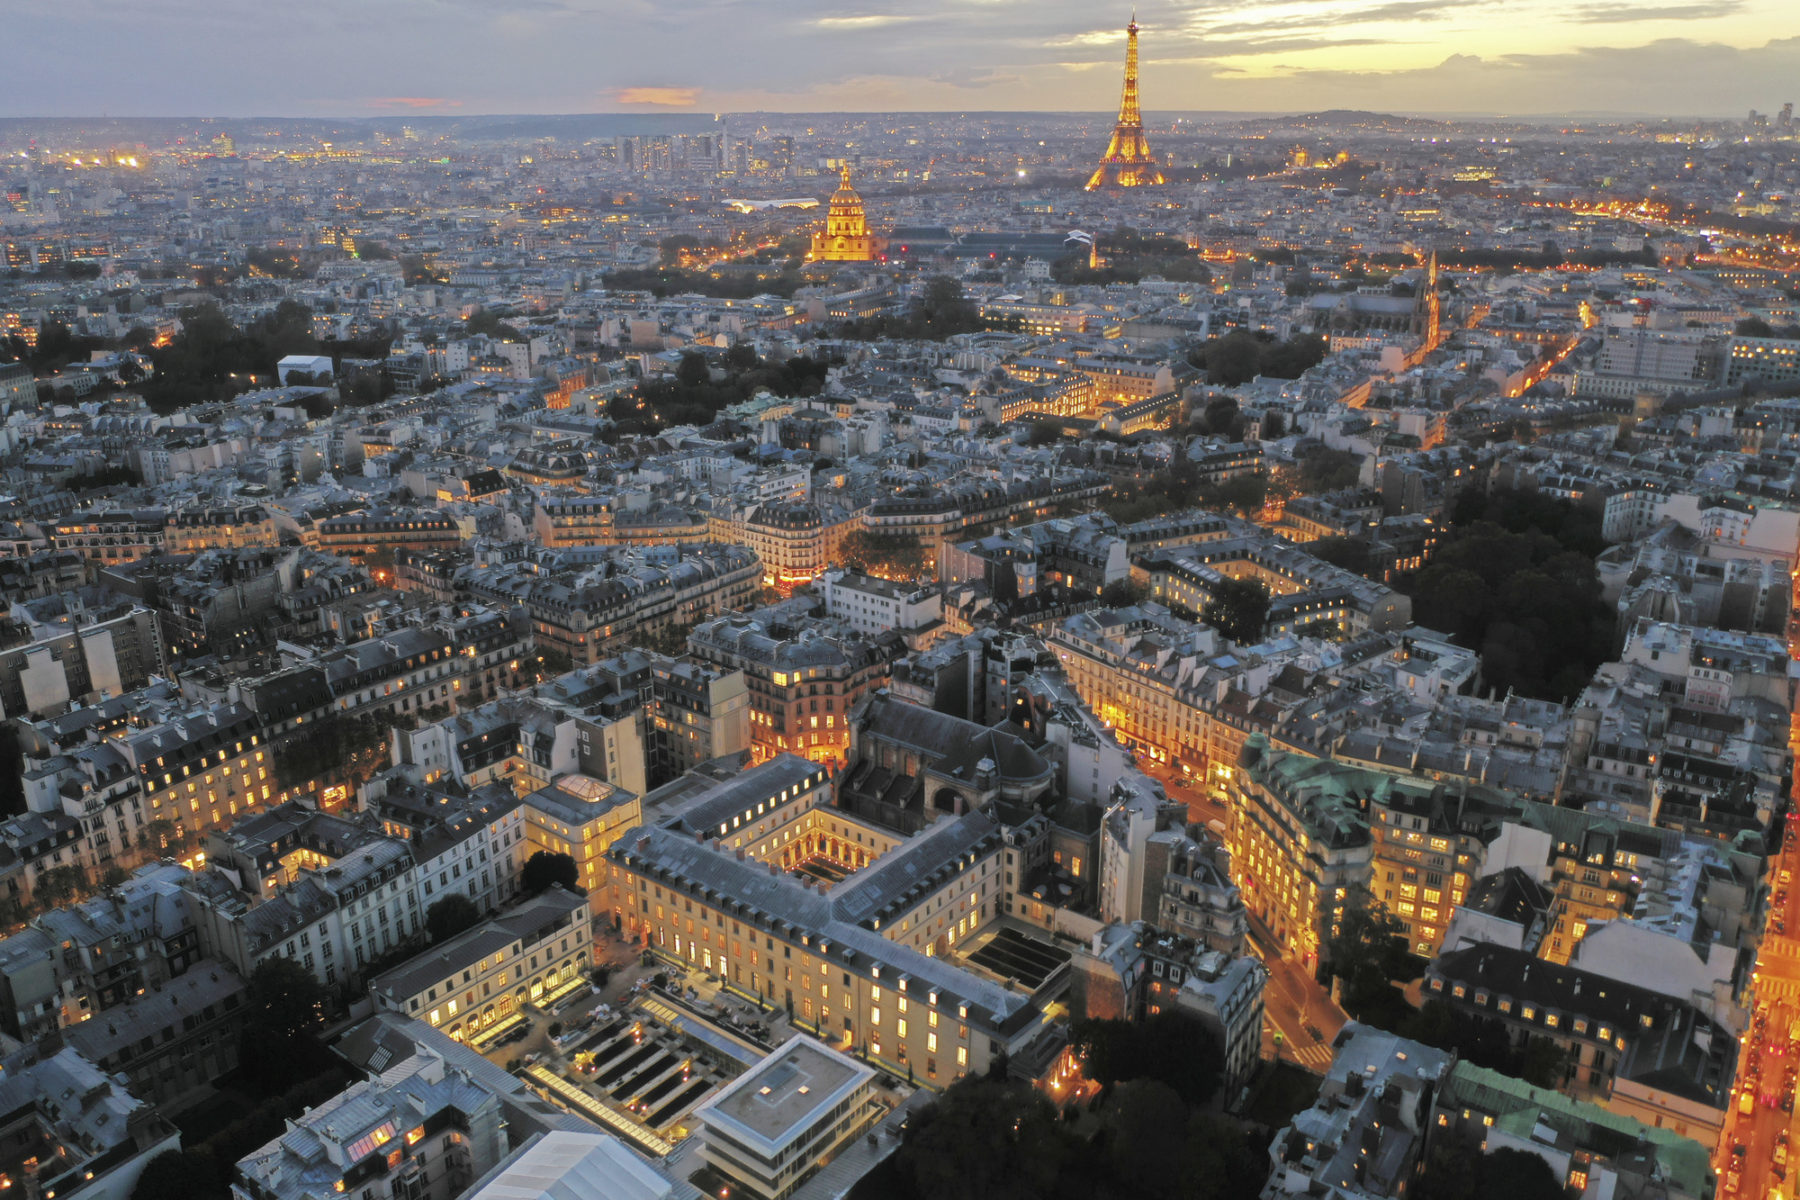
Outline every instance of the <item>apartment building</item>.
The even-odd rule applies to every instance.
[[[1524,951],[1479,944],[1439,956],[1427,968],[1424,993],[1470,1015],[1501,1022],[1513,1038],[1544,1037],[1562,1053],[1567,1066],[1562,1089],[1579,1098],[1591,1098],[1613,1112],[1653,1126],[1668,1128],[1712,1146],[1726,1124],[1740,1041],[1686,1000],[1569,966],[1546,962]]]
[[[1314,966],[1353,888],[1367,883],[1373,855],[1373,841],[1360,808],[1359,786],[1371,790],[1380,784],[1378,778],[1349,776],[1323,760],[1269,751],[1266,739],[1257,734],[1246,744],[1244,768],[1235,774],[1229,789],[1232,816],[1228,839],[1232,876],[1253,919],[1261,923],[1287,956]]]
[[[390,559],[393,552],[401,549],[426,550],[456,547],[463,541],[463,532],[452,515],[433,509],[361,512],[328,517],[318,522],[315,528],[316,547],[323,551],[361,561],[367,559]]]
[[[264,960],[284,956],[308,970],[326,990],[342,995],[359,991],[366,965],[413,943],[424,928],[425,907],[421,902],[415,860],[406,841],[386,838],[369,842],[324,865],[302,869],[294,882],[264,901],[245,893],[229,876],[213,868],[194,876],[187,887],[206,954],[228,961],[247,979]]]
[[[149,987],[111,1009],[64,1031],[64,1042],[102,1070],[127,1079],[133,1097],[171,1106],[211,1091],[214,1081],[236,1069],[240,1058],[241,1033],[248,1007],[246,982],[225,963],[203,959],[177,977]]]
[[[20,1182],[19,1190],[67,1200],[128,1200],[147,1163],[161,1153],[180,1148],[180,1134],[152,1102],[130,1093],[115,1073],[103,1069],[70,1046],[54,1050],[26,1047],[0,1058],[0,1110],[7,1114],[0,1124],[0,1176]]]
[[[149,609],[130,600],[99,589],[81,588],[12,603],[9,623],[0,626],[0,714],[12,718],[48,716],[66,708],[71,702],[119,695],[143,686],[166,669],[163,641],[156,617]]]
[[[422,1019],[456,1039],[478,1045],[489,1043],[524,1021],[523,1005],[550,1008],[586,984],[593,959],[589,906],[585,897],[555,887],[471,928],[370,980],[369,991],[378,1008]]]
[[[904,642],[895,631],[866,636],[775,609],[719,618],[694,627],[687,642],[693,658],[744,673],[750,700],[752,750],[759,760],[789,751],[817,762],[843,762],[849,745],[849,714],[859,697],[886,682],[892,663],[905,652]]]
[[[452,1200],[504,1159],[507,1147],[501,1099],[475,1076],[426,1051],[351,1087],[293,1120],[285,1133],[239,1161],[232,1189],[234,1200],[299,1200],[336,1194],[360,1200]]]
[[[651,667],[652,699],[646,719],[649,744],[646,748],[652,774],[660,783],[716,758],[749,753],[752,743],[751,708],[747,674],[739,669],[725,669],[709,663],[655,656]]]
[[[197,506],[178,509],[168,514],[164,542],[167,551],[172,554],[193,553],[216,548],[241,548],[274,546],[280,541],[271,513],[259,505],[222,506]]]
[[[0,940],[0,1030],[28,1043],[60,1029],[83,1024],[186,972],[203,958],[199,935],[184,887],[191,873],[185,867],[159,863],[143,867],[116,888],[84,902],[43,913],[18,932]]]
[[[76,512],[56,522],[49,532],[53,548],[74,550],[91,564],[112,565],[163,552],[166,547],[167,513],[160,509],[106,510]]]
[[[824,603],[826,615],[845,624],[858,633],[874,635],[891,630],[917,631],[942,618],[942,592],[937,586],[882,579],[854,569],[837,568],[824,572],[814,584]]]

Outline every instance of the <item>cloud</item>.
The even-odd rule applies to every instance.
[[[829,30],[856,30],[877,28],[910,22],[916,20],[915,16],[896,14],[872,14],[856,16],[824,17],[818,19],[814,24],[819,28]]]
[[[1053,47],[1092,46],[1113,45],[1124,42],[1126,34],[1121,30],[1091,30],[1043,40],[1042,45]]]
[[[929,76],[930,81],[964,89],[982,88],[1015,83],[1021,78],[1017,75],[1001,73],[988,68],[972,67],[937,72]]]
[[[380,109],[405,109],[456,108],[462,106],[462,101],[435,97],[396,96],[371,98],[368,102],[372,107]]]
[[[1266,33],[1276,30],[1324,29],[1352,25],[1403,20],[1444,20],[1454,14],[1442,0],[1398,0],[1368,8],[1318,13],[1231,23],[1206,27],[1206,35],[1223,35]],[[1456,12],[1463,13],[1475,5],[1460,5]]]
[[[690,108],[696,104],[701,90],[697,87],[665,86],[632,86],[618,89],[613,93],[613,101],[623,105],[641,105],[663,107]]]
[[[1663,6],[1647,5],[1601,4],[1575,10],[1570,19],[1582,23],[1623,23],[1665,20],[1690,20],[1709,19],[1733,15],[1743,8],[1742,0],[1712,0],[1708,2]]]

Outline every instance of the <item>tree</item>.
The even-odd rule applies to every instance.
[[[677,382],[690,388],[710,382],[711,376],[706,357],[700,353],[691,351],[682,354],[678,363],[676,373]]]
[[[521,884],[526,893],[535,895],[544,891],[553,884],[561,885],[565,890],[574,890],[578,882],[578,869],[574,859],[570,855],[540,850],[532,854],[526,861],[522,869]]]
[[[1563,1200],[1566,1194],[1555,1172],[1540,1156],[1526,1151],[1506,1148],[1483,1154],[1472,1153],[1469,1146],[1446,1142],[1434,1150],[1414,1189],[1414,1200]]]
[[[1201,1022],[1183,1013],[1173,1011],[1156,1014],[1142,1021],[1082,1020],[1071,1027],[1070,1044],[1081,1061],[1084,1075],[1102,1085],[1135,1081],[1156,1081],[1172,1089],[1184,1103],[1195,1107],[1206,1104],[1216,1089],[1224,1063],[1219,1043]]]
[[[1241,437],[1245,423],[1237,398],[1229,395],[1214,397],[1207,403],[1200,423],[1206,432],[1227,437],[1234,441]]]
[[[840,544],[840,555],[844,564],[884,578],[914,578],[927,573],[935,565],[917,537],[872,533],[866,530],[858,530],[844,538]]]
[[[1275,440],[1281,438],[1286,433],[1286,423],[1284,415],[1278,411],[1270,411],[1264,415],[1261,425],[1261,437],[1265,440]]]
[[[918,1111],[895,1158],[896,1171],[915,1196],[951,1200],[1026,1200],[1053,1192],[1061,1168],[1071,1155],[1053,1107],[1041,1093],[1023,1082],[998,1082],[971,1076],[952,1085],[941,1097]]]
[[[1277,341],[1272,334],[1238,329],[1208,341],[1188,354],[1190,364],[1205,371],[1208,382],[1217,386],[1235,387],[1260,376],[1294,379],[1322,360],[1328,347],[1324,338],[1310,334],[1297,335],[1286,341]]]
[[[1540,1035],[1533,1035],[1527,1041],[1523,1050],[1519,1073],[1520,1078],[1533,1085],[1556,1090],[1562,1086],[1567,1065],[1566,1055],[1551,1038]]]
[[[1404,1016],[1404,1001],[1392,983],[1409,975],[1411,961],[1404,924],[1362,885],[1353,885],[1346,896],[1334,928],[1325,945],[1325,962],[1341,984],[1341,1004],[1352,1017],[1392,1029],[1397,1015]]]
[[[38,874],[32,897],[45,910],[57,908],[79,899],[85,893],[88,883],[86,872],[80,867],[72,864],[48,868]]]
[[[1229,639],[1242,645],[1262,641],[1270,601],[1269,591],[1259,582],[1252,579],[1228,579],[1219,584],[1201,619]]]
[[[477,924],[481,919],[480,911],[473,901],[459,893],[452,893],[438,900],[429,907],[426,918],[426,927],[429,940],[433,945],[440,943]]]
[[[1299,474],[1298,487],[1303,494],[1315,494],[1336,491],[1357,486],[1360,480],[1362,457],[1348,451],[1333,450],[1320,447],[1303,456],[1298,463]]]
[[[146,1162],[131,1194],[130,1200],[192,1200],[197,1195],[196,1182],[196,1165],[192,1151],[171,1149],[160,1153]]]
[[[1233,387],[1252,381],[1260,372],[1262,353],[1258,341],[1254,335],[1241,331],[1234,331],[1209,346],[1203,360],[1208,382],[1217,386]]]
[[[923,329],[922,336],[938,340],[956,333],[971,332],[982,327],[975,305],[966,299],[960,282],[950,276],[937,275],[928,278],[921,293],[915,300],[910,315]]]
[[[26,808],[23,786],[24,758],[17,727],[10,722],[0,722],[0,818],[24,812]]]
[[[1187,1155],[1186,1139],[1188,1114],[1180,1096],[1167,1084],[1153,1080],[1136,1080],[1118,1085],[1104,1109],[1102,1125],[1106,1135],[1110,1173],[1134,1195],[1149,1196],[1162,1194],[1182,1175]]]
[[[295,960],[279,956],[266,959],[255,968],[248,981],[246,1028],[254,1027],[259,1035],[277,1041],[289,1041],[315,1033],[324,1020],[326,995],[311,972]]]
[[[179,824],[166,818],[155,818],[148,822],[138,836],[138,843],[141,849],[155,856],[177,856],[187,848],[187,836],[185,828]]]

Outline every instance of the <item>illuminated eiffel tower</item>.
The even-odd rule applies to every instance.
[[[1132,187],[1164,184],[1164,179],[1149,148],[1144,134],[1139,104],[1138,60],[1137,41],[1138,28],[1134,13],[1127,29],[1128,39],[1125,77],[1118,120],[1106,151],[1086,186],[1088,191],[1107,186]]]

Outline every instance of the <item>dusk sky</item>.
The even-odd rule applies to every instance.
[[[5,24],[14,52],[0,81],[0,114],[94,116],[347,116],[412,111],[443,114],[656,111],[1108,110],[1115,107],[1128,8],[1077,0],[857,0],[842,7],[809,0],[317,0],[289,5],[258,0],[59,0],[55,4],[11,5]],[[1602,112],[1741,117],[1800,96],[1800,22],[1793,0],[1614,0],[1576,5],[1546,0],[1281,0],[1261,4],[1216,0],[1179,4],[1153,1],[1141,4],[1144,109],[1298,112],[1333,107],[1428,113]]]

